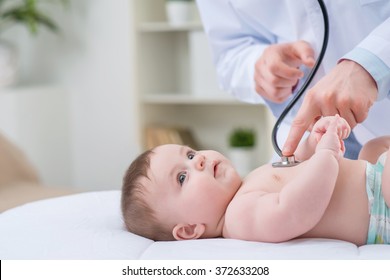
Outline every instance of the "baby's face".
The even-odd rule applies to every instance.
[[[172,145],[159,146],[151,156],[149,177],[151,181],[148,185],[148,200],[151,205],[156,211],[159,218],[164,220],[173,225],[180,223],[196,224],[199,223],[215,225],[219,223],[224,216],[226,208],[241,185],[241,179],[229,160],[221,154],[215,151],[195,151],[186,146]]]

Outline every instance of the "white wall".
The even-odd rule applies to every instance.
[[[134,76],[131,71],[130,12],[129,1],[95,0],[84,0],[82,4],[77,1],[78,5],[83,5],[84,11],[77,20],[84,28],[80,29],[74,26],[73,31],[86,40],[80,40],[83,44],[79,57],[73,56],[75,58],[69,66],[68,72],[60,76],[67,77],[67,83],[72,90],[72,124],[74,138],[73,147],[73,171],[75,184],[79,186],[92,186],[103,189],[116,187],[120,186],[124,171],[133,156],[139,149],[135,143],[138,138],[134,110],[134,94],[131,90],[132,77]]]
[[[46,86],[23,87],[8,89],[4,88],[0,90],[0,131],[23,151],[38,171],[41,179],[48,185],[54,186],[65,186],[72,185],[71,161],[72,161],[71,153],[70,136],[69,93],[62,88],[58,87]]]
[[[101,189],[120,188],[123,173],[134,156],[139,153],[140,149],[134,99],[135,95],[132,89],[133,81],[132,33],[132,13],[129,6],[130,1],[106,0],[72,0],[69,10],[65,14],[55,11],[57,20],[63,29],[59,37],[43,31],[37,38],[32,38],[20,29],[7,34],[19,47],[22,64],[20,75],[20,83],[25,85],[34,84],[54,84],[65,88],[70,100],[69,113],[70,135],[69,146],[71,162],[69,183],[73,186],[91,189]]]

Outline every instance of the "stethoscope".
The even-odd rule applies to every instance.
[[[272,133],[272,144],[275,151],[281,158],[281,161],[272,163],[272,167],[290,167],[299,164],[299,161],[296,161],[294,155],[286,156],[282,155],[282,151],[278,145],[277,140],[277,133],[280,126],[286,116],[300,98],[307,88],[312,80],[318,69],[321,63],[325,53],[327,47],[329,34],[329,21],[327,12],[326,7],[322,0],[318,0],[319,5],[323,16],[324,28],[324,35],[322,47],[319,55],[317,60],[308,77],[300,89],[294,97],[286,107],[277,120],[273,128]]]

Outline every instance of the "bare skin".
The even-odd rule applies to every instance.
[[[366,188],[366,178],[365,173],[367,161],[374,163],[383,152],[387,152],[389,157],[390,137],[383,137],[370,141],[363,149],[360,160],[349,160],[342,157],[333,157],[337,148],[334,135],[331,137],[330,125],[326,127],[314,127],[316,133],[324,132],[323,136],[311,136],[306,142],[306,148],[297,151],[305,157],[310,157],[310,152],[305,154],[313,144],[315,139],[322,137],[313,156],[297,166],[283,169],[276,169],[269,165],[260,167],[248,175],[227,210],[223,235],[227,237],[272,242],[280,242],[294,238],[307,237],[333,238],[347,241],[360,245],[366,244],[369,222],[369,212]],[[384,170],[382,187],[385,200],[389,206],[390,198],[389,164],[387,163]],[[340,145],[341,151],[344,146]]]
[[[296,212],[289,206],[279,207],[278,200],[283,189],[288,187],[289,182],[300,176],[306,177],[308,172],[314,172],[309,160],[294,167],[276,169],[269,165],[261,166],[249,174],[245,179],[240,189],[230,204],[227,210],[223,235],[225,237],[272,242],[280,242],[294,238],[305,237],[315,237],[339,239],[349,241],[359,245],[366,243],[369,219],[367,195],[365,189],[365,169],[366,163],[362,161],[353,161],[346,159],[340,159],[339,165],[340,169],[334,188],[334,192],[322,196],[326,203],[319,203],[315,208],[311,203],[308,207],[305,201],[310,200],[317,204],[318,199],[312,196],[310,191],[300,194],[302,201],[298,200],[294,205]],[[324,168],[319,175],[313,177],[313,184],[323,181],[326,177],[333,177]],[[299,215],[303,211],[311,211],[303,215]],[[304,217],[313,216],[305,222]],[[352,177],[349,170],[355,170]],[[259,213],[265,216],[259,219]]]
[[[189,148],[178,145],[165,145],[156,148],[152,156],[149,177],[142,183],[147,187],[148,201],[156,211],[158,219],[164,221],[172,227],[172,234],[178,240],[219,237],[233,238],[245,240],[268,242],[281,242],[297,238],[311,237],[340,239],[361,245],[366,243],[369,223],[369,211],[366,190],[366,159],[350,160],[343,158],[344,147],[342,139],[348,137],[350,130],[348,123],[338,116],[322,118],[314,126],[309,137],[298,147],[296,155],[303,162],[295,167],[283,168],[274,168],[270,165],[264,165],[254,170],[242,181],[227,158],[215,151],[194,151]],[[384,137],[376,142],[367,144],[362,155],[373,161],[385,150],[389,150],[390,137]],[[382,187],[386,203],[390,206],[390,164],[386,161]]]

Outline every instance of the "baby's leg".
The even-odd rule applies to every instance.
[[[384,199],[388,207],[390,207],[390,150],[388,150],[386,154],[386,160],[382,176],[382,191]]]
[[[380,155],[390,149],[390,136],[384,136],[376,138],[375,138],[369,141],[363,146],[361,151],[359,154],[359,159],[366,160],[371,163],[374,164],[376,163]]]
[[[359,155],[359,159],[366,160],[373,164],[377,162],[379,157],[384,153],[386,153],[386,160],[382,176],[382,193],[386,203],[390,208],[390,136],[383,136],[371,140],[366,143],[363,147]]]

